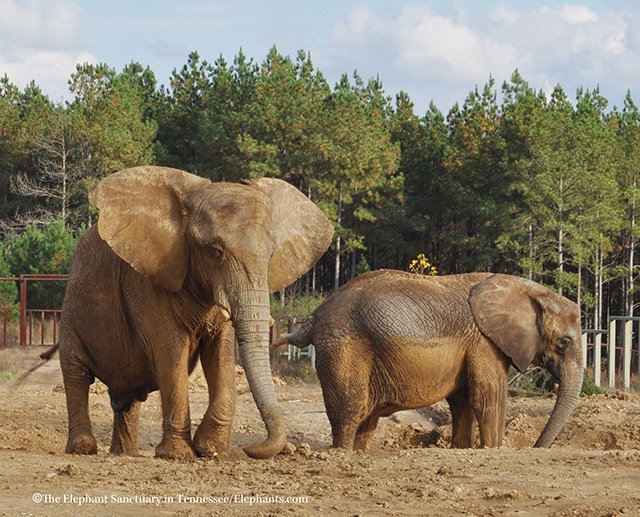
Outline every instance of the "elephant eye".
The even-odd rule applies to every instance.
[[[224,252],[222,246],[215,244],[210,247],[210,252],[213,257],[217,259],[221,259],[224,255]]]
[[[563,352],[567,350],[572,344],[572,339],[568,337],[565,337],[560,340],[560,347]]]

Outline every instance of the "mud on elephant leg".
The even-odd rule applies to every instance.
[[[379,419],[379,414],[371,414],[358,428],[356,434],[353,448],[356,450],[360,450],[365,451],[369,450]]]
[[[141,402],[134,400],[126,411],[114,411],[114,417],[112,439],[110,449],[110,454],[134,455],[138,455],[138,427]]]
[[[470,393],[471,405],[473,406],[478,424],[481,447],[497,447],[501,446],[503,441],[506,413],[507,391],[507,380],[506,371],[507,367],[505,366],[504,371],[497,371],[491,383],[480,383],[470,388]]]
[[[88,407],[88,400],[89,388],[93,380],[88,372],[77,364],[63,353],[61,359],[67,405],[69,434],[65,452],[73,454],[97,454],[97,444],[91,429]]]
[[[472,407],[468,399],[468,394],[466,390],[447,397],[452,417],[452,435],[451,446],[454,448],[472,448],[476,440],[476,418]]]
[[[171,459],[194,459],[197,455],[191,440],[190,416],[188,390],[188,348],[186,344],[180,349],[167,347],[168,354],[158,359],[155,363],[162,405],[163,421],[163,437],[155,452],[157,457]]]
[[[207,381],[209,393],[209,406],[195,434],[193,441],[196,451],[201,455],[206,457],[223,456],[229,454],[232,423],[235,413],[236,394],[235,383],[235,349],[234,336],[231,323],[227,321],[218,338],[212,343],[204,345],[201,352],[201,364]]]
[[[337,353],[328,361],[324,357],[318,359],[317,364],[318,377],[332,379],[331,383],[322,383],[323,396],[327,415],[331,424],[333,440],[333,447],[353,449],[356,438],[356,434],[363,425],[368,428],[364,421],[372,414],[373,409],[370,399],[369,386],[368,382],[370,369],[357,360],[358,351],[356,346],[351,349],[341,344]],[[325,348],[327,344],[319,343],[318,348]],[[362,438],[366,440],[366,430],[363,426],[365,434]],[[377,421],[371,422],[375,427]],[[342,353],[345,349],[349,353]]]

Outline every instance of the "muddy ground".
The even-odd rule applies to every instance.
[[[108,454],[112,415],[105,386],[96,382],[90,397],[91,415],[100,450],[97,456],[75,456],[63,454],[66,437],[66,408],[57,356],[13,392],[13,380],[0,379],[0,515],[154,516],[159,515],[295,515],[572,516],[640,516],[640,395],[617,393],[585,397],[555,444],[549,449],[531,449],[553,405],[553,398],[509,400],[506,445],[499,449],[449,450],[450,422],[447,407],[441,403],[427,410],[398,413],[379,425],[373,450],[366,454],[330,449],[330,426],[324,411],[319,383],[278,382],[277,392],[288,420],[290,443],[285,453],[269,460],[250,460],[242,452],[241,447],[264,437],[263,427],[242,373],[238,371],[238,400],[231,457],[224,460],[167,461],[154,458],[153,453],[161,435],[159,395],[152,394],[142,408],[139,457],[115,457]],[[36,359],[35,352],[0,349],[0,371],[26,370]],[[206,385],[198,371],[192,376],[190,399],[194,427],[199,421],[207,405]]]

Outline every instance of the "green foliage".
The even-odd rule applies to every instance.
[[[589,396],[597,394],[601,394],[605,392],[594,384],[591,378],[591,373],[585,368],[584,373],[583,383],[581,393],[583,395]]]
[[[270,310],[272,318],[295,318],[299,320],[305,320],[323,301],[323,296],[315,296],[310,293],[305,293],[293,299],[287,299],[284,306],[273,294],[270,298]]]
[[[379,78],[363,79],[355,71],[331,87],[306,51],[283,57],[274,46],[260,63],[239,52],[230,63],[221,56],[212,63],[191,51],[184,66],[173,71],[169,86],[158,88],[153,71],[133,62],[119,72],[104,63],[79,65],[69,79],[72,101],[54,105],[33,82],[21,90],[6,76],[0,78],[0,221],[4,240],[13,235],[11,227],[26,225],[18,216],[60,213],[73,233],[98,216],[89,206],[86,192],[102,178],[117,170],[141,164],[171,165],[217,181],[235,181],[262,176],[279,177],[293,184],[315,201],[335,225],[334,245],[318,264],[316,290],[327,291],[368,269],[403,268],[422,251],[445,273],[488,270],[522,275],[544,283],[580,303],[587,318],[583,326],[600,326],[604,314],[631,314],[638,301],[637,264],[640,139],[640,111],[628,92],[620,110],[611,107],[598,89],[580,88],[571,100],[559,84],[550,95],[531,87],[517,70],[502,86],[500,99],[493,77],[443,114],[432,102],[425,114],[416,114],[409,95],[400,91],[393,105]],[[35,263],[11,248],[3,259],[22,271],[28,266],[56,270],[33,249]],[[49,190],[26,196],[12,188],[21,177]],[[19,246],[37,245],[32,227]],[[52,178],[44,173],[52,164],[57,174]]]
[[[551,373],[545,369],[538,367],[532,368],[524,373],[519,373],[512,367],[509,368],[509,386],[510,392],[516,395],[528,397],[544,396],[554,390],[555,384],[555,380]]]
[[[13,367],[15,368],[10,368],[6,370],[0,371],[0,379],[11,381],[17,380],[22,374],[23,372],[17,368]]]
[[[77,239],[61,220],[52,221],[43,229],[30,225],[8,245],[8,263],[12,275],[17,277],[22,274],[59,274],[68,273],[70,263],[76,244]],[[27,295],[30,308],[60,308],[63,300],[66,287],[65,282],[35,282],[30,284]]]
[[[0,281],[0,307],[11,307],[17,305],[18,289],[16,283],[12,281]],[[10,266],[7,260],[5,249],[0,247],[0,277],[12,277]]]
[[[361,254],[355,270],[357,276],[368,272],[371,271],[371,268],[367,261],[365,256]]]
[[[523,374],[519,373],[512,367],[510,367],[509,374],[509,384],[510,392],[515,395],[528,397],[545,396],[554,391],[556,382],[552,374],[545,369],[537,367],[530,369]],[[588,396],[603,393],[603,390],[598,387],[592,382],[590,372],[585,368],[581,394]]]
[[[286,382],[298,381],[309,382],[316,382],[318,379],[317,374],[310,362],[307,358],[302,358],[295,360],[290,360],[277,354],[271,358],[272,370],[273,374],[285,379]]]

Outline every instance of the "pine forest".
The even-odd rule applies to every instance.
[[[499,86],[491,76],[443,114],[432,102],[425,113],[416,113],[408,94],[386,95],[380,78],[364,79],[355,72],[330,85],[304,50],[293,57],[282,56],[274,46],[261,64],[239,52],[230,64],[221,57],[210,63],[193,51],[182,68],[174,70],[168,85],[159,85],[152,70],[134,62],[119,72],[105,64],[79,65],[69,80],[69,101],[50,100],[34,82],[20,90],[5,74],[0,84],[0,276],[67,272],[77,238],[99,215],[88,203],[87,191],[108,174],[137,165],[161,165],[179,168],[218,182],[269,176],[287,180],[311,198],[335,224],[333,245],[310,273],[278,295],[282,300],[327,293],[367,270],[385,268],[408,270],[418,257],[428,261],[430,275],[483,271],[510,273],[537,280],[580,304],[585,328],[601,328],[609,315],[632,315],[639,301],[636,251],[639,235],[640,112],[630,93],[611,104],[594,84],[568,93],[559,84],[551,93],[534,89],[516,69],[508,82]],[[15,304],[14,284],[0,282],[0,306]],[[62,294],[42,290],[36,305],[60,304]]]

